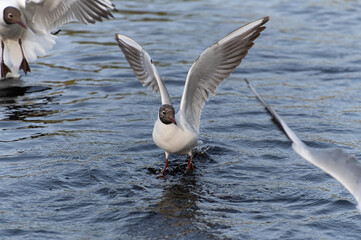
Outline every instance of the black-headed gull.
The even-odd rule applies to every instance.
[[[308,147],[304,142],[297,137],[297,136],[274,110],[269,104],[267,104],[253,86],[246,80],[247,83],[258,99],[264,106],[268,112],[274,119],[280,128],[284,133],[292,142],[292,146],[295,152],[303,158],[321,169],[339,181],[355,198],[358,204],[359,211],[361,211],[361,163],[353,156],[343,151],[342,149],[334,148],[321,149]]]
[[[168,92],[164,83],[157,71],[148,53],[135,41],[123,35],[116,34],[115,38],[130,65],[134,73],[144,86],[152,88],[154,92],[160,92],[162,104],[159,110],[158,118],[154,125],[153,134],[153,140],[157,146],[165,150],[166,164],[160,176],[164,176],[165,171],[168,166],[168,157],[170,153],[175,154],[188,154],[189,158],[187,170],[193,169],[192,158],[192,150],[196,145],[198,137],[201,112],[205,102],[211,93],[213,96],[218,85],[233,72],[247,54],[249,49],[255,44],[253,42],[265,28],[263,25],[270,19],[265,17],[250,23],[234,31],[204,51],[197,59],[191,67],[187,76],[179,110],[176,115],[171,102]]]
[[[110,10],[114,9],[113,4],[108,0],[0,0],[0,30],[1,52],[1,78],[12,77],[19,77],[19,70],[22,70],[26,73],[31,71],[28,63],[36,60],[37,56],[44,55],[46,51],[52,48],[55,43],[55,37],[50,33],[62,25],[74,20],[77,20],[85,24],[100,21],[104,18],[112,17]]]

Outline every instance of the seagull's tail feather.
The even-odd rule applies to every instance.
[[[292,146],[296,153],[306,160],[318,167],[336,179],[354,196],[358,204],[359,211],[361,212],[361,165],[354,156],[347,153],[340,149],[335,148],[325,149],[318,149],[309,147],[300,140],[296,135],[273,109],[270,105],[266,103],[253,86],[246,80],[250,88],[267,110],[280,128],[292,142]]]

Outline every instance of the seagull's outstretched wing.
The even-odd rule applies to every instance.
[[[120,48],[124,54],[134,73],[144,86],[147,86],[148,88],[152,88],[153,92],[160,92],[161,96],[162,104],[171,104],[171,100],[165,85],[158,72],[149,55],[138,43],[126,36],[119,34],[115,34],[115,38]]]
[[[204,51],[193,64],[188,73],[181,101],[179,113],[182,115],[197,133],[199,130],[199,123],[202,109],[206,100],[208,100],[210,93],[214,95],[218,85],[233,72],[247,54],[249,49],[253,46],[253,42],[265,28],[263,25],[269,21],[269,17],[265,17],[250,23],[234,31]]]
[[[110,0],[22,0],[21,7],[26,19],[26,26],[36,32],[42,32],[49,33],[57,29],[62,25],[75,20],[85,24],[90,23],[94,23],[97,21],[102,21],[102,18],[110,19],[108,17],[113,17],[110,11],[114,9],[114,6]]]
[[[272,108],[271,106],[267,104],[252,85],[246,80],[250,88],[272,116],[281,129],[292,142],[293,149],[303,158],[315,165],[336,179],[354,196],[358,204],[359,211],[361,206],[361,165],[354,156],[347,153],[340,149],[335,148],[329,149],[318,149],[309,147],[303,143]]]

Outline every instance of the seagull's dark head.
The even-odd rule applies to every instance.
[[[174,123],[176,126],[177,124],[175,120],[175,111],[172,105],[166,104],[165,104],[161,106],[159,110],[159,118],[162,122],[163,123],[168,125]]]
[[[27,28],[23,22],[21,20],[21,11],[14,7],[6,7],[4,10],[3,14],[3,18],[5,22],[5,23],[10,24],[18,24],[24,28],[27,29]]]

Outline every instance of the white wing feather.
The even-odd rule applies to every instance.
[[[21,10],[25,15],[27,27],[36,32],[42,32],[49,33],[55,30],[62,25],[75,20],[85,24],[90,23],[94,23],[97,21],[102,21],[102,18],[110,19],[108,17],[113,17],[110,11],[114,9],[114,5],[108,0],[26,0],[22,2]]]
[[[250,23],[236,30],[205,50],[198,58],[189,70],[186,81],[179,112],[182,117],[184,117],[197,133],[199,132],[199,125],[201,112],[206,100],[208,100],[210,93],[214,95],[218,85],[233,72],[247,54],[249,49],[253,46],[253,42],[265,28],[263,25],[269,20],[268,16]]]
[[[292,147],[301,157],[315,165],[336,179],[354,196],[358,204],[359,211],[361,206],[361,164],[354,156],[347,153],[340,149],[335,148],[329,149],[318,149],[309,147],[300,140],[297,136],[271,107],[271,106],[267,104],[252,85],[247,81],[248,85],[255,94],[259,100],[273,117],[281,129],[289,139],[293,142]]]
[[[120,48],[124,54],[126,59],[132,68],[134,73],[144,86],[147,86],[148,88],[152,88],[153,92],[160,92],[161,96],[162,104],[171,104],[171,100],[168,93],[167,89],[154,64],[153,63],[151,58],[147,52],[136,42],[130,38],[126,36],[119,34],[115,34],[115,38]]]

